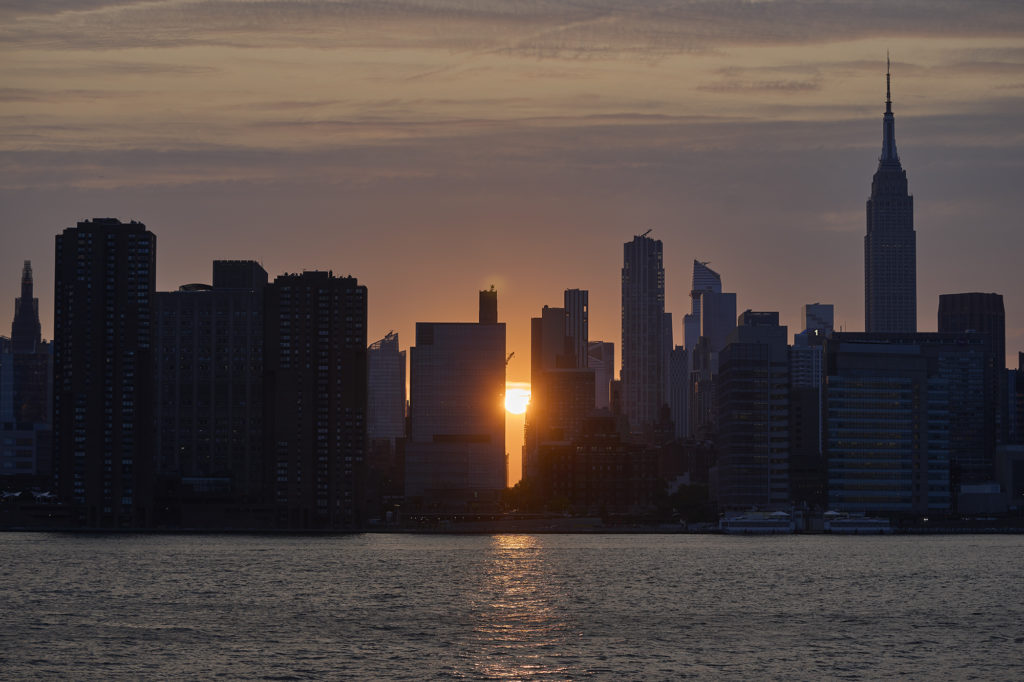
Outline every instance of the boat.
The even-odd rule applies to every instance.
[[[790,514],[780,511],[770,513],[760,512],[748,512],[741,515],[724,517],[719,522],[719,529],[725,534],[791,534],[795,532],[795,524]]]

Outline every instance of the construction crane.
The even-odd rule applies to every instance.
[[[509,363],[514,356],[515,355],[514,351],[509,353],[508,354],[505,360],[505,366],[507,367]]]
[[[638,235],[638,238],[642,238],[645,237],[653,231],[653,228],[649,229],[647,231],[640,235]]]

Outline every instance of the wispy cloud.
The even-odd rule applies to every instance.
[[[6,4],[0,38],[5,44],[66,49],[192,45],[225,45],[261,48],[278,46],[425,48],[506,52],[541,58],[600,58],[624,55],[653,56],[705,51],[738,44],[795,44],[858,39],[883,33],[899,39],[914,36],[1017,36],[1024,30],[1024,15],[1014,3],[986,0],[970,2],[941,1],[812,3],[795,0],[748,2],[740,0],[652,1],[630,5],[604,0],[571,4],[555,0],[511,3],[494,0],[437,0],[433,2],[406,0],[297,1],[271,0],[170,0],[166,2],[71,2],[43,3],[22,1]]]

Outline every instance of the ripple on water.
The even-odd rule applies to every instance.
[[[0,656],[5,678],[126,679],[161,677],[287,679],[354,677],[402,679],[733,678],[935,678],[1024,679],[1024,604],[1017,591],[1024,536],[837,538],[808,536],[740,539],[715,536],[360,536],[332,537],[230,536],[84,536],[0,534],[2,618]]]

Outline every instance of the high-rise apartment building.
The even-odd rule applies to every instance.
[[[871,194],[866,205],[867,231],[864,242],[865,254],[865,332],[904,333],[916,331],[916,239],[913,216],[913,197],[909,195],[906,173],[901,164],[896,147],[890,85],[890,76],[887,71],[886,110],[883,117],[883,145],[878,167],[872,182]]]
[[[146,527],[152,523],[153,438],[152,421],[152,303],[155,286],[156,237],[144,224],[108,218],[81,222],[56,236],[54,310],[54,445],[60,498],[73,506],[79,522],[89,527]]]
[[[505,412],[504,408],[506,347],[505,323],[496,323],[496,293],[493,308],[481,301],[480,323],[416,323],[416,345],[410,349],[410,433],[406,448],[405,488],[407,505],[430,510],[498,510],[501,492],[507,487],[507,466],[505,448]]]
[[[589,336],[589,291],[579,289],[567,289],[564,293],[565,325],[565,333],[569,340],[570,351],[574,359],[572,364],[576,368],[586,368],[588,364]]]
[[[272,501],[278,512],[277,525],[292,528],[350,528],[362,525],[360,487],[366,444],[367,380],[367,289],[351,277],[335,277],[332,272],[310,271],[279,276],[265,290],[265,337],[264,346],[265,432],[264,449]]]
[[[640,235],[624,245],[624,264],[622,270],[622,371],[623,407],[633,432],[649,432],[658,421],[662,407],[668,404],[668,360],[672,344],[666,345],[666,339],[671,337],[670,331],[666,335],[665,294],[665,279],[661,241]]]
[[[187,284],[172,292],[157,292],[154,296],[155,400],[155,441],[158,476],[179,490],[179,500],[210,498],[250,503],[263,500],[265,483],[263,452],[263,295],[268,279],[266,271],[255,261],[216,260],[212,266],[213,285]]]

